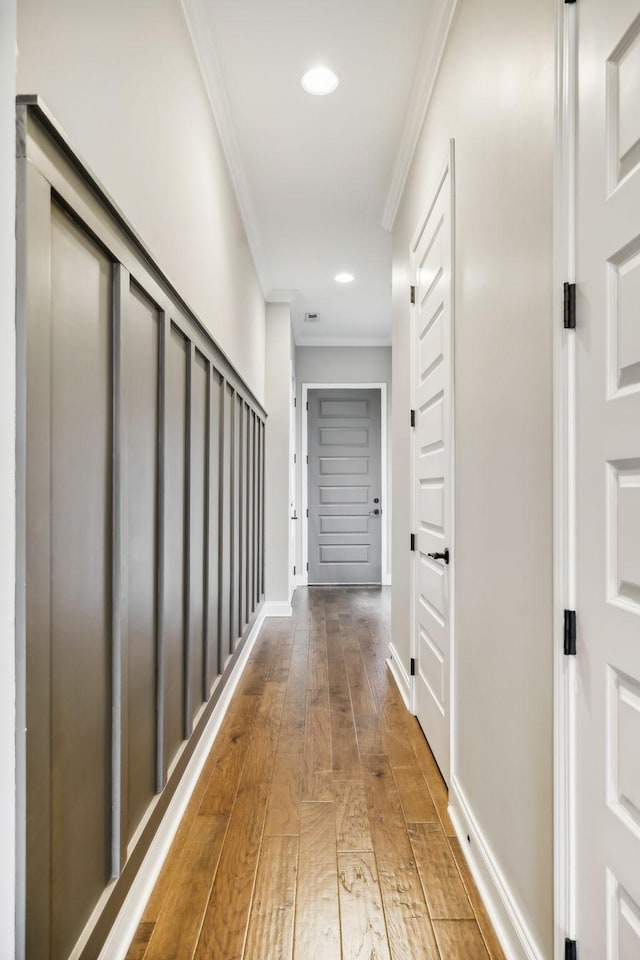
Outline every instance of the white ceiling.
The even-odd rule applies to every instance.
[[[416,135],[426,90],[425,61],[432,61],[434,48],[426,29],[433,34],[437,0],[184,0],[185,10],[231,169],[266,299],[292,301],[297,343],[390,343],[391,321],[391,234],[381,226],[394,181],[396,190]],[[324,98],[304,93],[299,80],[308,68],[320,64],[331,67],[341,79],[337,92]],[[351,285],[338,285],[333,278],[339,271],[349,271],[357,278]],[[315,324],[304,323],[304,312],[319,312],[320,320]]]

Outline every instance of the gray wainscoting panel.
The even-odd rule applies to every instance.
[[[165,369],[165,572],[164,595],[164,750],[165,774],[184,738],[185,685],[185,628],[186,608],[185,585],[187,489],[186,460],[187,438],[187,377],[189,358],[189,343],[181,332],[171,323],[167,330]]]
[[[122,379],[122,421],[125,429],[122,486],[127,490],[124,549],[126,555],[127,641],[125,656],[126,702],[126,839],[129,843],[156,791],[156,696],[158,585],[157,580],[158,546],[158,430],[159,350],[162,322],[159,308],[132,282],[121,327],[123,364]]]
[[[20,252],[17,285],[18,379],[18,558],[25,568],[18,584],[18,662],[26,664],[18,695],[25,701],[26,730],[18,744],[26,828],[17,857],[26,865],[22,905],[27,960],[95,960],[233,667],[233,656],[248,636],[264,598],[264,410],[153,259],[120,212],[75,154],[38,98],[23,98],[18,108],[18,248]]]
[[[195,351],[195,360],[192,371],[191,386],[192,392],[191,415],[191,486],[190,509],[190,572],[189,635],[189,664],[190,728],[203,702],[203,684],[206,629],[205,618],[206,602],[205,563],[207,547],[205,506],[207,489],[208,407],[208,391],[209,373],[207,361],[199,351]]]
[[[53,955],[63,956],[70,952],[111,874],[110,833],[111,712],[110,687],[111,598],[111,388],[112,264],[107,255],[55,204],[51,212],[51,717],[53,758],[51,786],[52,852],[51,934]]]

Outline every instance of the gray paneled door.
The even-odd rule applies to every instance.
[[[379,389],[311,389],[308,393],[308,498],[309,506],[308,529],[309,558],[308,581],[313,584],[330,584],[381,583],[381,530],[383,505],[381,501],[381,399]]]

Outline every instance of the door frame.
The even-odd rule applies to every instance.
[[[556,80],[554,121],[553,324],[553,503],[554,507],[553,534],[553,795],[554,849],[554,960],[564,960],[566,939],[577,940],[576,915],[577,870],[576,865],[577,761],[577,671],[576,658],[564,654],[564,609],[576,610],[576,427],[576,360],[574,331],[563,329],[563,283],[575,281],[576,245],[576,160],[578,92],[577,20],[580,5],[556,1]]]
[[[326,381],[302,383],[301,430],[301,460],[302,502],[301,506],[302,538],[301,574],[298,583],[302,586],[308,586],[308,519],[307,515],[308,505],[308,472],[306,468],[308,452],[308,391],[314,389],[363,390],[368,389],[380,391],[381,403],[381,427],[380,431],[381,457],[381,499],[383,506],[383,515],[390,516],[390,503],[388,495],[388,429],[387,382],[338,382]],[[381,582],[384,587],[392,584],[388,561],[389,520],[382,523],[381,536]]]
[[[450,535],[448,545],[451,555],[449,566],[449,583],[450,593],[449,616],[449,786],[451,793],[456,779],[455,722],[455,625],[456,517],[456,431],[455,398],[455,289],[456,272],[455,251],[455,141],[450,138],[447,145],[446,157],[440,167],[436,184],[420,217],[411,241],[409,258],[411,283],[415,281],[417,248],[434,206],[437,201],[444,179],[449,175],[450,187],[450,215],[451,219],[450,238],[450,365],[449,386],[450,396],[449,419],[449,461],[450,481],[449,514],[448,518]],[[416,569],[417,557],[415,552],[411,557],[410,574],[410,656],[415,663],[417,656],[416,628],[417,624],[415,597],[417,576]],[[410,430],[410,505],[411,531],[416,532],[417,515],[415,458],[416,454],[416,442],[415,429]],[[416,369],[417,360],[413,347],[416,330],[417,304],[412,304],[410,311],[410,343],[411,349],[410,394],[411,410],[416,408]],[[403,678],[408,694],[408,708],[412,714],[416,715],[416,676]],[[402,666],[392,649],[393,667]]]

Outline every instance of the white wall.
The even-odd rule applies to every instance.
[[[261,401],[264,397],[264,300],[253,265],[224,155],[180,5],[174,0],[21,0],[18,12],[18,92],[40,94],[74,146],[109,191],[175,285]]]
[[[541,958],[552,957],[552,755],[552,190],[555,0],[460,0],[439,76],[394,226],[393,323],[394,443],[393,641],[408,667],[409,651],[410,496],[409,427],[409,245],[444,165],[449,137],[456,138],[456,245],[455,338],[457,495],[456,504],[456,763],[455,776]]]
[[[296,347],[296,371],[298,403],[297,410],[296,447],[301,452],[302,438],[302,419],[306,414],[302,407],[302,385],[306,383],[362,383],[371,382],[387,384],[387,406],[388,428],[387,446],[388,464],[388,503],[382,505],[387,527],[387,542],[391,545],[392,511],[391,479],[392,429],[392,370],[391,347],[312,347]],[[298,456],[296,499],[298,515],[301,517],[296,546],[296,568],[302,571],[302,523],[307,521],[302,517],[302,456]],[[390,569],[383,571],[383,578],[389,581],[391,574],[390,566],[391,554],[389,550],[388,564]]]
[[[0,863],[0,957],[14,957],[15,907],[15,839],[16,834],[15,805],[15,633],[14,629],[15,561],[15,221],[15,0],[4,0],[0,5],[0,820],[3,836]]]
[[[265,505],[265,598],[268,603],[290,604],[294,558],[289,556],[290,481],[290,445],[292,412],[291,405],[291,391],[294,362],[290,304],[268,303],[266,314],[266,404],[269,414],[266,426]]]

